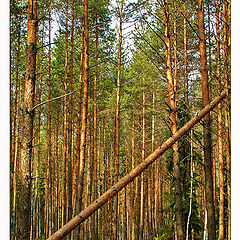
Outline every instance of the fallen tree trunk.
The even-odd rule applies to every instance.
[[[146,169],[160,156],[164,154],[166,150],[167,150],[179,139],[185,134],[195,125],[208,113],[220,102],[225,98],[228,92],[225,89],[221,94],[214,99],[210,104],[206,106],[194,117],[189,121],[171,137],[166,141],[151,154],[142,162],[135,168],[131,170],[131,172],[121,179],[107,191],[81,212],[73,218],[50,237],[48,240],[58,240],[63,238],[79,225],[83,222],[91,215],[112,198],[122,189],[136,178],[140,174]]]

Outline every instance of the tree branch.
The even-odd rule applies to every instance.
[[[39,47],[36,49],[38,50],[45,47],[50,45],[60,43],[58,42],[53,42]]]
[[[32,108],[32,111],[36,108],[47,103],[57,100],[66,96],[68,96],[76,92],[77,91],[72,91],[74,92],[71,92],[67,94],[62,95],[52,99],[48,100],[47,100],[36,105]]]

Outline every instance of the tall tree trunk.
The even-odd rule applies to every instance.
[[[171,52],[170,29],[169,19],[168,0],[165,0],[164,3],[165,26],[165,34],[166,52],[167,68],[168,90],[168,102],[171,109],[170,112],[171,129],[173,135],[177,132],[176,113],[176,94],[174,85],[174,81],[172,71]],[[178,144],[177,142],[172,146],[173,152],[173,162],[174,166],[173,173],[174,177],[175,195],[175,205],[176,221],[177,235],[179,240],[181,240],[184,238],[183,225],[182,207],[181,186],[181,179],[179,165],[179,161]]]
[[[63,117],[63,153],[64,167],[63,186],[63,204],[62,208],[63,208],[62,220],[63,224],[65,224],[67,220],[67,113],[68,109],[67,104],[67,96],[64,97]],[[64,92],[65,96],[67,94],[68,84],[67,78],[68,78],[68,31],[68,3],[67,1],[66,14],[66,26],[65,45],[65,50],[64,69]]]
[[[72,125],[73,125],[72,121],[73,103],[72,95],[69,95],[69,100],[68,119],[68,168],[68,216],[68,220],[72,218],[73,214],[72,207],[72,190],[73,162],[73,157],[72,148],[73,142],[72,144],[73,134],[73,129]],[[72,0],[71,19],[71,33],[70,52],[70,57],[69,86],[69,92],[72,92],[73,86],[72,88],[73,82],[73,58],[74,38],[74,0]]]
[[[48,217],[49,215],[48,222],[49,220],[48,227],[49,229],[48,234],[50,237],[52,233],[52,193],[53,187],[52,168],[52,147],[51,130],[51,126],[52,118],[51,113],[52,109],[51,108],[51,104],[48,104],[47,109],[47,131],[48,135],[47,142],[47,163],[48,167],[47,172],[48,170],[47,176],[47,180],[49,185],[47,186],[48,188],[47,192],[48,196],[47,195],[48,203]],[[49,19],[48,23],[49,29],[49,36],[48,43],[49,41],[48,60],[48,100],[52,99],[51,98],[51,43],[51,0],[49,3],[49,10],[48,8],[49,14]]]
[[[80,158],[80,142],[81,124],[81,116],[82,98],[82,91],[83,73],[83,63],[84,39],[84,35],[82,35],[81,56],[80,54],[80,65],[79,84],[79,90],[78,101],[77,120],[77,125],[76,144],[76,173],[75,180],[74,199],[74,204],[73,202],[74,210],[74,215],[76,212],[77,199],[78,192],[77,194],[78,188],[79,176]]]
[[[73,199],[74,201],[73,203],[74,210],[73,212],[75,216],[76,212],[76,211],[78,207],[78,188],[79,183],[80,165],[80,155],[81,147],[80,149],[81,130],[81,118],[82,98],[82,93],[83,73],[83,65],[84,45],[84,30],[83,28],[82,35],[82,43],[81,47],[80,64],[79,84],[78,106],[77,115],[77,125],[76,144],[76,169],[75,182]],[[78,238],[79,230],[78,230],[73,233],[73,238],[76,239]]]
[[[39,106],[38,111],[38,118],[37,123],[38,121],[37,138],[37,146],[36,165],[36,178],[35,197],[35,201],[36,213],[39,213],[39,201],[40,201],[38,193],[39,191],[39,173],[40,155],[40,140],[41,122],[41,106]],[[43,60],[44,50],[42,50],[42,54],[41,58],[40,67],[39,85],[38,94],[38,100],[39,104],[41,102],[42,92],[42,79],[43,73],[42,75],[43,64]],[[36,237],[39,237],[40,232],[38,226],[39,228],[40,217],[39,219],[39,214],[36,214],[35,224],[36,232]],[[43,40],[44,36],[42,39],[42,44],[43,42]]]
[[[231,70],[230,66],[231,60],[230,37],[231,39],[230,32],[230,1],[225,0],[227,1],[223,1],[223,47],[224,75],[223,73],[224,79],[224,88],[228,89],[228,94],[230,94],[230,74]],[[230,108],[231,108],[229,95],[228,96],[224,105],[225,127],[225,149],[226,153],[227,171],[227,189],[228,211],[228,239],[231,239],[231,168],[230,137],[230,126],[231,122],[230,115]]]
[[[31,171],[32,153],[33,125],[34,115],[34,111],[32,110],[34,103],[35,93],[36,65],[36,56],[37,34],[37,0],[28,0],[28,20],[27,43],[26,67],[25,86],[24,92],[23,113],[23,134],[21,150],[20,165],[18,180],[19,184],[18,190],[21,194],[19,196],[18,203],[18,222],[19,222],[17,231],[18,237],[16,238],[24,240],[30,238],[31,214],[31,203],[32,181]]]
[[[133,240],[135,240],[136,230],[136,212],[135,199],[136,185],[133,181],[130,186],[130,228],[131,230],[129,238]],[[132,109],[132,122],[131,139],[131,162],[130,169],[132,169],[134,168],[135,158],[135,146],[134,129],[134,114]]]
[[[174,38],[173,42],[174,48],[174,74],[173,83],[175,98],[175,105],[177,101],[177,71],[178,73],[177,63],[178,59],[177,58],[177,11],[176,0],[173,1],[174,13],[174,19],[173,26]]]
[[[115,184],[118,180],[119,170],[119,151],[120,131],[120,89],[121,63],[122,41],[122,26],[123,18],[122,20],[123,14],[123,4],[124,0],[122,0],[120,4],[120,12],[119,19],[120,17],[119,37],[118,56],[118,62],[117,81],[117,86],[116,103],[115,122],[115,147],[114,151],[115,159],[115,178],[114,180]],[[119,228],[118,224],[119,220],[119,206],[118,201],[119,203],[118,196],[117,195],[115,202],[115,234],[115,239],[118,240]]]
[[[145,206],[147,202],[146,183],[147,176],[145,175],[147,174],[142,173],[141,176],[141,205],[140,210],[141,208],[140,215],[140,220],[141,238],[139,239],[144,239],[144,231],[145,225],[144,227],[145,219],[146,219],[145,216],[146,211]],[[145,157],[145,93],[143,89],[142,96],[142,106],[143,104],[142,111],[142,120],[141,118],[142,127],[141,131],[142,135],[142,139],[141,154],[141,161],[144,161]]]
[[[151,219],[152,225],[152,229],[154,237],[156,235],[155,230],[157,225],[156,224],[156,218],[155,199],[155,192],[156,180],[155,182],[156,176],[156,164],[153,164],[151,171],[152,172],[151,177],[152,181],[151,186],[151,195],[152,193],[151,200],[151,207],[152,221]],[[155,117],[156,119],[155,112],[155,97],[156,93],[155,84],[155,80],[153,80],[152,100],[152,109],[153,107],[152,116],[152,130],[151,143],[151,147],[152,153],[155,149]]]
[[[88,27],[89,29],[88,22],[88,0],[84,0],[84,73],[83,94],[82,115],[81,127],[80,148],[80,156],[79,173],[78,194],[78,199],[77,212],[82,209],[83,188],[84,182],[85,159],[86,141],[87,120],[88,110],[88,97],[89,65],[89,38]]]
[[[96,199],[97,197],[98,192],[97,189],[98,186],[97,181],[98,181],[97,176],[97,89],[98,69],[98,15],[96,12],[95,21],[95,25],[96,23],[95,30],[95,67],[94,86],[94,100],[93,119],[93,161],[94,177],[93,175],[94,183],[94,187],[93,198]],[[96,212],[94,222],[93,220],[94,230],[94,238],[97,239],[98,239],[98,212]]]
[[[187,29],[186,12],[186,3],[184,3],[184,16],[185,14],[184,21],[184,96],[185,104],[188,105],[188,61],[187,46],[188,48],[187,41]]]
[[[218,106],[218,148],[219,168],[219,185],[220,191],[219,212],[219,240],[223,240],[224,238],[224,168],[223,147],[223,139],[222,118],[222,103],[220,102]],[[217,51],[217,70],[218,88],[218,94],[220,93],[222,89],[221,82],[221,72],[220,51],[220,41],[219,20],[219,4],[218,0],[215,1],[216,5],[216,29],[217,45],[216,43]]]
[[[58,211],[60,204],[59,205],[60,194],[59,190],[60,180],[60,171],[59,152],[59,114],[60,116],[59,112],[61,111],[57,111],[56,123],[55,140],[55,183],[54,190],[55,194],[54,199],[54,216],[55,214],[54,222],[54,226],[53,230],[56,231],[59,227],[58,221],[59,217]]]
[[[11,131],[12,138],[11,139],[12,144],[11,145],[11,189],[11,202],[10,200],[11,206],[11,233],[12,238],[15,238],[16,232],[15,234],[16,214],[16,177],[17,167],[16,169],[17,162],[17,158],[19,135],[18,130],[19,132],[19,126],[18,128],[19,120],[19,113],[20,95],[19,86],[20,88],[19,73],[19,61],[20,57],[21,35],[21,21],[19,20],[18,30],[17,43],[16,69],[15,86],[15,87],[14,110],[12,106],[11,109],[11,116],[13,111],[13,132]],[[12,94],[14,93],[11,90]],[[11,102],[12,104],[12,99]],[[11,122],[12,124],[12,119]]]
[[[208,19],[207,17],[208,27],[208,38],[207,36],[208,42],[208,64],[209,64],[208,68],[208,72],[209,80],[208,78],[209,84],[209,97],[211,100],[211,95],[212,95],[211,91],[212,77],[212,59],[211,61],[212,56],[211,39],[211,28],[210,23],[211,25],[210,12],[210,6],[208,3],[207,8],[207,15]]]
[[[213,166],[211,153],[212,152],[211,139],[211,131],[210,118],[210,114],[207,114],[203,120],[203,127],[204,149],[204,160],[205,182],[205,194],[207,214],[207,221],[208,235],[209,239],[214,240],[216,239],[216,231],[215,214],[215,210],[213,198],[213,187],[212,164]],[[204,106],[208,105],[210,102],[209,94],[207,65],[206,46],[205,36],[204,17],[204,4],[203,0],[198,0],[198,28],[200,40],[200,66],[201,70],[202,90],[202,102]]]

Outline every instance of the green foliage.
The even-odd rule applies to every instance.
[[[159,237],[154,237],[154,240],[170,240],[174,239],[174,230],[172,225],[172,227],[166,226],[159,229]]]

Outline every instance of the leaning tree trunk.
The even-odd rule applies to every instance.
[[[32,109],[34,104],[35,90],[36,68],[36,56],[37,34],[37,0],[28,0],[28,20],[27,43],[26,68],[25,85],[24,93],[23,112],[23,134],[21,150],[20,162],[20,166],[18,180],[19,183],[18,188],[19,193],[18,206],[18,220],[17,239],[30,239],[31,213],[31,195],[32,181],[31,174],[32,150],[33,128],[34,112]]]
[[[185,134],[194,126],[204,117],[221,101],[226,97],[228,91],[223,91],[220,96],[217,96],[210,104],[206,106],[199,112],[197,116],[194,117],[189,121],[171,137],[166,141],[152,153],[143,161],[129,173],[122,178],[107,191],[81,212],[72,219],[65,225],[52,235],[48,240],[58,240],[62,239],[69,234],[69,233],[83,222],[96,211],[100,208],[116,195],[126,186],[130,183],[145,170],[157,159],[162,155],[177,141]]]
[[[211,153],[212,149],[211,142],[211,132],[210,117],[210,113],[204,117],[203,122],[203,128],[204,150],[204,160],[205,182],[205,194],[207,214],[207,223],[208,235],[209,239],[214,240],[216,239],[216,231],[215,210],[213,196],[213,187],[212,164],[213,166]],[[204,17],[204,4],[203,0],[198,0],[198,28],[200,40],[200,66],[201,70],[202,90],[202,101],[204,106],[208,105],[210,101],[209,94],[207,65],[206,46],[205,36]]]
[[[166,52],[167,68],[168,90],[168,101],[170,109],[170,113],[171,129],[173,135],[177,132],[176,105],[176,86],[174,86],[174,82],[172,70],[171,53],[170,29],[169,17],[168,0],[165,0],[164,4],[165,26],[165,34]],[[173,173],[174,177],[175,195],[175,207],[176,219],[177,235],[179,240],[181,240],[184,238],[183,225],[182,207],[181,188],[179,162],[178,144],[177,142],[172,146],[173,152],[173,162],[174,166]]]

